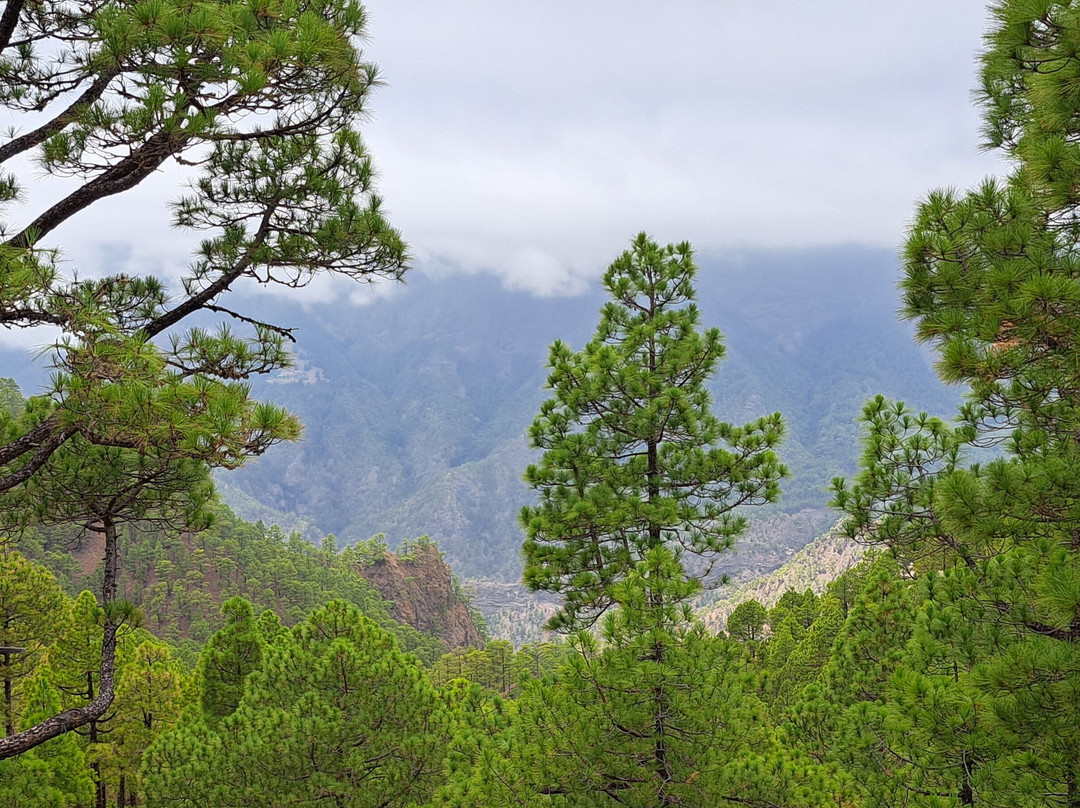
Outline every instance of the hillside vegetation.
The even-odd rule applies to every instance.
[[[835,528],[815,539],[793,555],[786,563],[769,573],[708,592],[701,599],[696,614],[713,631],[725,631],[728,617],[735,608],[752,599],[770,610],[788,590],[803,593],[807,591],[820,595],[847,571],[858,564],[866,552],[866,547],[845,536],[840,528]]]
[[[543,396],[545,347],[556,337],[580,347],[602,301],[596,293],[574,298],[541,299],[504,289],[490,277],[462,275],[437,278],[417,275],[406,289],[358,312],[320,304],[303,311],[264,301],[265,316],[289,317],[305,335],[299,350],[304,372],[288,374],[260,389],[301,415],[306,425],[305,439],[221,477],[228,500],[246,518],[309,526],[312,539],[331,531],[347,544],[384,532],[392,544],[417,535],[430,535],[460,577],[513,583],[520,578],[522,536],[515,517],[530,496],[519,476],[534,456],[524,434]],[[789,426],[781,452],[792,473],[775,513],[800,514],[789,528],[780,517],[723,563],[732,574],[767,572],[836,520],[824,514],[830,478],[854,471],[858,448],[857,414],[866,398],[880,391],[932,412],[948,414],[961,394],[941,384],[908,330],[896,321],[895,260],[890,252],[850,248],[705,257],[698,294],[703,322],[721,326],[729,355],[709,385],[720,417],[737,421],[778,409]],[[820,514],[809,529],[801,525],[814,510]]]
[[[435,550],[425,543],[420,555],[399,559],[383,544],[368,542],[338,553],[332,536],[317,547],[296,534],[286,535],[278,527],[244,522],[223,505],[216,507],[214,526],[196,533],[173,534],[131,527],[122,538],[119,591],[141,614],[140,626],[176,647],[179,657],[192,663],[203,645],[221,625],[220,604],[236,596],[248,600],[257,611],[272,610],[286,627],[294,625],[320,605],[336,598],[354,605],[368,617],[395,634],[402,648],[430,663],[455,646],[481,642],[467,608],[450,585],[450,574]],[[75,540],[69,532],[42,530],[21,539],[17,546],[27,558],[48,566],[69,596],[100,587],[103,546],[101,534],[90,532]],[[441,598],[441,610],[423,614],[423,632],[402,620],[422,605],[407,602],[407,593],[393,589],[397,580],[420,577],[429,602]],[[379,576],[385,590],[368,580],[374,569],[388,562],[410,570],[409,576]],[[447,613],[455,609],[456,631],[451,632]],[[402,601],[399,605],[385,602],[396,597]]]

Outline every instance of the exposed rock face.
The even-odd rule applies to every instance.
[[[387,551],[381,559],[370,565],[352,567],[353,571],[368,582],[388,604],[388,612],[393,619],[439,638],[449,651],[461,647],[481,647],[484,641],[468,607],[453,584],[451,570],[435,545],[420,544],[411,548],[408,556],[400,557]],[[89,531],[72,553],[79,566],[75,582],[78,586],[100,566],[104,551],[104,535]],[[140,583],[134,579],[122,553],[121,595],[144,607],[142,596],[160,578],[160,573],[153,568]],[[206,594],[213,604],[224,600],[223,583],[214,564],[204,564],[200,569],[198,590]],[[161,635],[163,617],[153,609],[146,609],[143,626]],[[190,533],[178,538],[186,553],[192,554],[199,550],[196,537]],[[187,636],[188,622],[182,616],[175,621],[182,636]],[[177,579],[177,589],[183,591],[187,585]],[[166,609],[166,617],[176,616]],[[217,605],[212,610],[216,616]]]
[[[483,645],[482,637],[466,605],[455,590],[450,569],[434,546],[420,546],[409,556],[400,558],[388,552],[372,565],[357,568],[357,572],[376,587],[389,605],[391,617],[423,632],[432,634],[442,640],[449,649]]]

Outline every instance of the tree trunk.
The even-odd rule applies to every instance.
[[[116,525],[110,520],[103,520],[103,529],[105,540],[104,579],[102,590],[105,612],[99,678],[99,693],[84,707],[66,710],[41,722],[33,727],[0,739],[0,760],[11,758],[38,746],[47,741],[97,720],[109,709],[114,696],[116,637],[118,627],[113,614],[113,605],[116,598],[117,586],[118,551]]]
[[[961,770],[962,786],[959,795],[961,805],[974,805],[975,803],[972,783],[971,782],[971,771],[968,763],[967,752],[963,752],[961,760]]]
[[[100,764],[94,763],[91,767],[96,781],[95,788],[95,808],[108,808],[107,803],[107,799],[106,788],[101,776]]]
[[[10,678],[4,677],[4,684],[5,714],[5,735],[9,737],[14,734],[13,709],[13,697],[12,682]],[[4,661],[5,666],[10,664],[8,655],[4,654]]]
[[[653,686],[653,764],[654,772],[659,782],[659,789],[657,793],[658,805],[663,806],[674,805],[673,796],[668,792],[674,780],[667,751],[667,731],[668,703],[667,692],[661,683]],[[653,661],[663,665],[666,650],[662,642],[657,640],[650,655]],[[656,595],[650,595],[650,599],[655,599]]]

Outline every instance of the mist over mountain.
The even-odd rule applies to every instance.
[[[277,378],[258,382],[258,392],[295,410],[307,425],[304,442],[276,448],[247,467],[220,477],[227,500],[250,518],[295,514],[313,535],[330,532],[349,544],[384,531],[390,543],[425,534],[436,540],[459,576],[509,581],[520,579],[518,510],[531,496],[519,477],[532,457],[524,435],[543,398],[548,344],[560,338],[578,350],[592,334],[603,297],[599,288],[573,298],[540,298],[506,289],[491,276],[459,274],[437,277],[414,272],[406,289],[366,306],[318,304],[304,310],[265,300],[266,317],[298,327],[297,368]],[[698,297],[704,325],[718,325],[725,335],[729,352],[711,386],[720,418],[740,422],[779,409],[787,420],[790,435],[780,451],[793,472],[775,514],[812,510],[817,516],[781,543],[796,550],[834,517],[823,513],[829,479],[853,472],[858,450],[857,416],[864,401],[875,393],[904,397],[913,406],[948,416],[961,395],[935,378],[928,354],[913,343],[909,329],[896,318],[895,257],[888,251],[849,247],[824,250],[744,253],[699,257]],[[748,548],[725,565],[736,572],[743,566],[770,567],[744,558]],[[747,543],[765,551],[771,540],[765,535]]]
[[[297,329],[296,367],[274,378],[255,380],[256,394],[290,407],[307,425],[303,442],[279,446],[241,469],[218,476],[226,500],[247,518],[275,521],[315,538],[330,532],[347,544],[384,532],[390,545],[425,534],[435,540],[462,578],[519,581],[521,536],[515,514],[531,495],[519,478],[533,457],[524,435],[545,395],[548,344],[560,338],[579,350],[592,334],[604,296],[596,284],[583,296],[542,298],[507,289],[491,275],[414,271],[405,286],[364,306],[343,300],[301,305],[268,295],[244,302],[259,316]],[[933,374],[930,354],[913,342],[909,328],[897,320],[896,257],[889,251],[845,246],[831,249],[744,252],[699,256],[698,299],[704,326],[717,325],[725,335],[727,354],[710,386],[720,418],[738,423],[778,409],[785,415],[790,433],[780,452],[792,472],[781,503],[766,510],[761,535],[751,535],[720,568],[736,574],[768,572],[836,518],[824,510],[830,478],[853,472],[858,451],[857,415],[865,399],[879,392],[937,414],[951,415],[961,391],[943,386]],[[5,350],[3,375],[15,376],[27,394],[36,392],[47,374],[21,351]]]

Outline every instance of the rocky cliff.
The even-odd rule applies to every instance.
[[[269,607],[289,626],[329,599],[345,598],[378,619],[379,612],[438,640],[445,650],[483,645],[483,639],[448,565],[434,544],[407,543],[401,556],[383,550],[360,561],[357,554],[333,553],[293,537],[285,540],[280,530],[243,523],[224,511],[215,527],[200,534],[171,535],[125,531],[121,543],[120,595],[143,611],[143,627],[175,643],[191,640],[201,644],[220,624],[219,604],[228,597],[238,594],[254,602],[257,612]],[[40,549],[57,551],[38,560],[46,562],[69,556],[75,562],[59,571],[73,594],[84,587],[97,590],[104,547],[102,535],[90,532],[76,545],[58,530],[55,539]]]
[[[454,585],[451,570],[434,545],[420,545],[401,557],[388,552],[372,564],[356,568],[357,572],[377,588],[384,600],[388,601],[390,613],[393,618],[439,638],[451,649],[459,647],[480,646],[484,642],[468,607]]]

